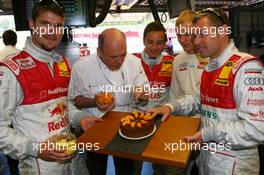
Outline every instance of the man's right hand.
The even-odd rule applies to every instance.
[[[155,116],[159,114],[163,115],[161,121],[166,121],[170,114],[172,112],[170,107],[166,105],[164,105],[162,106],[153,108],[147,111],[148,114],[148,112],[152,113],[152,114],[153,119]]]
[[[97,107],[102,111],[106,111],[111,110],[115,108],[115,100],[114,96],[112,92],[100,92],[95,95],[95,102]]]
[[[56,144],[51,140],[47,140],[49,141],[39,143],[38,158],[39,158],[46,161],[64,161],[68,160],[72,158],[71,156],[65,153],[65,150],[56,148]]]
[[[98,108],[102,111],[106,111],[111,110],[115,108],[115,103],[109,104],[102,104],[96,103]]]

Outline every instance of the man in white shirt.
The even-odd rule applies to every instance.
[[[73,66],[71,79],[69,87],[69,97],[74,100],[76,106],[97,117],[102,117],[106,111],[112,109],[115,111],[131,112],[132,108],[131,101],[132,103],[132,93],[136,99],[144,99],[148,98],[144,91],[138,92],[133,94],[130,87],[141,86],[145,84],[148,85],[147,78],[141,64],[140,59],[132,55],[127,55],[126,40],[124,33],[116,29],[111,28],[104,31],[99,35],[98,42],[97,54],[88,57],[80,60]],[[87,155],[87,165],[91,174],[92,175],[106,175],[107,156],[88,152]],[[116,175],[133,174],[133,161],[127,159],[114,157]],[[102,105],[97,102],[95,96],[99,91],[109,91],[114,92],[115,99],[115,103],[107,105]]]
[[[4,44],[5,44],[5,46],[0,52],[0,60],[1,60],[11,55],[14,55],[18,53],[19,51],[15,46],[17,42],[17,36],[15,32],[11,30],[8,30],[4,32],[2,36]]]

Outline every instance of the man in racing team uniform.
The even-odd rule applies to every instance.
[[[134,107],[144,111],[157,106],[162,105],[168,102],[172,71],[173,56],[163,54],[162,52],[166,44],[167,37],[166,34],[166,29],[160,23],[156,22],[151,22],[145,27],[143,37],[144,46],[145,46],[143,53],[135,53],[134,55],[141,59],[141,63],[143,67],[148,79],[150,83],[150,92],[148,102],[147,104],[142,106],[140,105]],[[153,164],[154,174],[164,175],[166,167],[158,164]],[[140,174],[141,168],[141,162],[135,162],[135,174]]]
[[[209,64],[205,66],[205,70],[202,76],[200,94],[197,92],[196,96],[187,96],[178,100],[173,104],[168,104],[162,108],[151,110],[155,114],[160,113],[164,114],[170,111],[180,111],[184,113],[201,110],[201,115],[202,123],[201,130],[194,135],[185,137],[187,141],[199,143],[204,143],[198,159],[199,170],[199,174],[243,174],[251,174],[257,175],[259,172],[259,158],[257,149],[257,145],[264,140],[264,134],[263,103],[264,95],[263,90],[264,86],[263,67],[259,61],[249,54],[239,52],[230,39],[228,35],[228,20],[224,12],[218,9],[209,8],[202,11],[194,22],[194,26],[202,30],[208,27],[223,27],[225,32],[219,33],[213,37],[211,33],[207,34],[201,33],[195,34],[194,43],[202,57],[210,57],[211,60]]]
[[[141,108],[141,109],[145,110],[159,105],[164,104],[168,101],[170,85],[171,83],[172,67],[173,57],[169,55],[164,55],[162,52],[166,44],[167,37],[166,36],[166,31],[164,27],[160,23],[156,22],[150,22],[146,27],[144,31],[144,35],[143,39],[145,47],[144,51],[141,53],[135,53],[134,55],[141,59],[141,62],[148,79],[150,83],[150,87],[155,90],[150,91],[149,100],[147,105]]]
[[[81,123],[87,123],[92,122],[97,119],[86,117],[87,115],[79,111],[71,104],[67,105],[67,94],[70,77],[70,66],[65,58],[57,54],[54,50],[60,42],[62,37],[62,33],[45,34],[39,36],[40,26],[45,22],[52,26],[63,26],[64,20],[63,9],[53,0],[40,1],[35,5],[30,22],[30,29],[34,29],[33,36],[28,38],[22,51],[12,58],[8,58],[0,63],[0,94],[1,98],[0,103],[0,136],[1,150],[6,154],[20,161],[19,166],[19,170],[21,175],[35,174],[48,175],[52,174],[61,175],[77,173],[89,173],[82,168],[76,167],[79,164],[73,161],[69,161],[72,157],[56,147],[49,145],[50,138],[62,133],[69,133],[69,122],[75,127],[86,125]],[[14,128],[9,127],[12,124]]]

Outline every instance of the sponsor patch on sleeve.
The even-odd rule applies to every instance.
[[[263,71],[261,68],[247,68],[249,69],[245,69],[244,74],[262,74],[262,70]]]
[[[12,60],[4,60],[3,63],[13,71],[15,75],[18,75],[20,71],[20,69],[16,62],[15,62]]]
[[[252,57],[246,56],[239,59],[239,60],[235,62],[232,70],[233,74],[235,74],[241,65],[246,61],[250,59],[255,59]]]

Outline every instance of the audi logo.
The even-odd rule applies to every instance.
[[[264,85],[264,78],[261,78],[254,77],[250,78],[246,78],[244,81],[245,84],[248,85]]]

